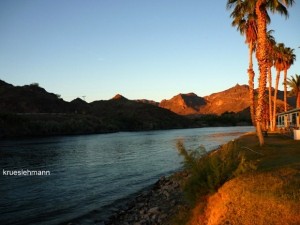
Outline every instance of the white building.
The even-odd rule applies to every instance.
[[[297,108],[295,109],[280,113],[277,114],[277,128],[295,128],[299,129],[300,127],[300,108]]]

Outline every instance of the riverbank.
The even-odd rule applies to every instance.
[[[163,176],[154,184],[149,187],[142,190],[131,197],[115,203],[113,210],[109,212],[110,216],[104,220],[97,218],[97,215],[92,213],[82,218],[75,219],[70,222],[60,224],[63,225],[82,225],[86,224],[103,225],[152,225],[150,224],[165,225],[170,224],[169,221],[172,221],[172,217],[177,214],[181,210],[188,206],[188,203],[185,198],[183,189],[184,187],[184,182],[188,177],[188,173],[183,171],[179,171],[168,177]]]
[[[154,185],[149,191],[146,191],[138,195],[134,200],[127,203],[124,207],[120,209],[112,216],[106,221],[102,224],[109,225],[138,225],[161,224],[166,224],[171,219],[170,217],[178,213],[178,212],[183,206],[187,204],[184,197],[183,188],[183,184],[182,180],[186,178],[188,174],[184,172],[179,172],[169,177],[161,177]]]
[[[214,191],[207,192],[198,196],[194,206],[190,213],[189,218],[185,224],[190,225],[200,224],[207,225],[229,224],[234,225],[256,225],[271,224],[280,225],[284,224],[289,225],[296,224],[300,224],[300,218],[299,214],[300,208],[300,193],[299,189],[300,185],[300,142],[278,134],[270,134],[265,140],[265,146],[259,147],[256,135],[245,135],[235,141],[230,148],[231,154],[236,154],[239,158],[239,163],[236,168],[232,170],[231,176]],[[225,154],[220,151],[214,154]]]
[[[242,224],[246,225],[255,224],[300,224],[300,217],[298,213],[300,210],[300,194],[299,190],[300,182],[300,142],[275,134],[270,135],[266,139],[266,143],[264,147],[260,148],[254,134],[248,134],[234,141],[232,141],[208,155],[209,159],[218,155],[222,158],[230,153],[235,158],[237,155],[239,164],[232,168],[231,175],[222,183],[215,182],[216,186],[209,189],[203,190],[205,185],[196,187],[197,191],[193,193],[195,202],[193,203],[185,197],[192,194],[188,191],[189,180],[193,179],[192,174],[185,172],[179,172],[167,178],[163,177],[156,183],[150,191],[142,193],[124,207],[120,209],[111,217],[106,221],[98,222],[103,225],[173,225],[186,224],[190,225],[199,224],[213,225],[222,224]],[[214,175],[210,174],[206,174],[212,178]]]

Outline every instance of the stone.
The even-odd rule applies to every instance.
[[[163,195],[168,199],[170,196],[170,195],[167,191],[163,191]]]
[[[174,213],[177,209],[174,203],[180,205],[182,201],[183,197],[182,191],[178,182],[171,178],[163,177],[157,181],[150,190],[141,192],[135,199],[130,202],[126,204],[126,207],[120,208],[119,211],[114,214],[114,216],[110,217],[105,225],[133,225],[137,224],[142,225],[164,225],[167,218]]]
[[[148,212],[151,213],[158,213],[159,211],[159,207],[152,207],[154,208],[150,208]]]

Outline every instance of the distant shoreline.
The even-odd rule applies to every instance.
[[[89,115],[76,114],[58,113],[0,113],[0,140],[4,140],[26,138],[35,138],[57,136],[89,135],[94,134],[103,134],[121,132],[128,132],[149,131],[162,130],[185,129],[195,128],[214,127],[223,127],[246,126],[251,126],[251,124],[243,122],[244,123],[236,123],[235,125],[229,124],[224,124],[219,122],[211,125],[207,124],[192,123],[192,121],[184,126],[174,126],[147,128],[120,128],[108,123],[99,123],[99,118]]]

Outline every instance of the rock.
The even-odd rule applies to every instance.
[[[145,214],[145,210],[143,209],[142,208],[139,212],[140,215],[144,215]]]
[[[168,199],[170,196],[170,195],[167,191],[163,191],[163,195]]]
[[[151,221],[156,221],[158,217],[158,216],[159,215],[155,214],[151,216]]]
[[[119,212],[114,214],[108,221],[105,225],[132,225],[136,224],[143,225],[164,225],[166,220],[168,220],[168,217],[174,215],[178,209],[177,206],[183,202],[183,194],[178,181],[174,180],[174,178],[162,177],[154,184],[152,189],[148,191],[144,191],[140,194],[133,200],[125,205],[127,207],[122,207]]]
[[[154,208],[150,208],[148,212],[149,213],[153,213],[151,214],[155,213],[159,213],[159,207],[152,207]]]

